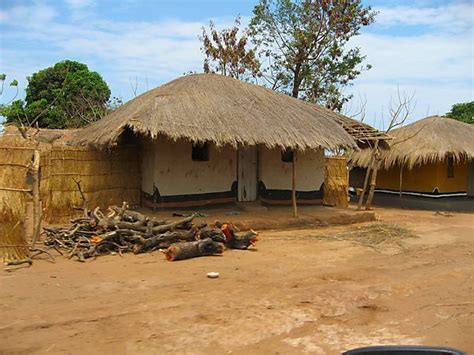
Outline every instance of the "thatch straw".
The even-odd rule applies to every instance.
[[[26,210],[27,193],[31,190],[31,186],[27,186],[27,177],[28,165],[32,160],[33,150],[23,146],[13,147],[6,147],[0,147],[0,261],[4,262],[27,258],[29,253],[25,233],[23,221],[25,220]]]
[[[325,172],[324,189],[323,204],[328,206],[347,207],[348,205],[348,182],[347,159],[344,157],[325,157]]]
[[[331,235],[325,237],[330,240],[347,241],[359,245],[371,248],[377,251],[383,251],[384,248],[392,246],[398,247],[401,251],[405,251],[406,247],[403,242],[409,238],[417,238],[418,236],[408,229],[394,224],[378,223],[380,222],[359,226]]]
[[[131,206],[140,204],[141,182],[139,161],[136,154],[137,147],[125,146],[109,150],[97,150],[78,147],[56,147],[50,150],[46,161],[49,165],[44,166],[42,183],[46,186],[43,192],[43,203],[45,211],[45,220],[56,223],[66,221],[73,216],[80,213],[73,208],[81,207],[83,202],[80,193],[74,180],[80,181],[81,186],[89,201],[90,206],[106,207],[113,204],[119,204],[126,200]]]
[[[23,138],[18,127],[12,124],[10,124],[5,127],[5,131],[0,136],[0,145],[6,145],[10,147],[15,146],[30,147],[34,147],[40,150],[50,149],[53,145],[57,146],[60,145],[66,145],[70,138],[80,129],[48,129],[40,128],[42,129],[29,128],[26,130],[26,134],[30,139]]]
[[[194,141],[211,141],[219,146],[227,144],[234,146],[239,144],[250,145],[262,144],[268,147],[291,147],[303,150],[321,148],[331,149],[356,147],[354,140],[334,119],[340,115],[328,109],[293,98],[266,88],[216,74],[196,74],[182,77],[141,95],[122,106],[106,117],[90,125],[71,140],[75,144],[103,147],[115,145],[123,132],[128,128],[138,134],[149,136],[154,139],[161,134],[176,140],[182,138]]]
[[[7,229],[9,234],[14,226],[15,235],[24,237],[23,224],[17,225],[18,220],[24,221],[26,198],[24,188],[27,166],[35,149],[40,149],[40,191],[44,220],[51,223],[57,223],[65,221],[79,213],[73,207],[82,207],[82,200],[74,179],[81,181],[81,185],[89,200],[90,205],[104,207],[113,204],[119,204],[123,201],[128,201],[132,206],[140,203],[141,184],[139,160],[137,156],[137,147],[124,146],[118,149],[105,150],[85,149],[87,148],[66,146],[67,140],[76,130],[29,129],[27,134],[35,138],[26,140],[22,137],[17,127],[13,126],[8,126],[0,138],[0,187],[9,187],[8,191],[0,190],[0,201],[3,206],[9,206],[14,208],[12,212],[5,211],[4,218],[0,217],[0,222],[4,220],[0,232],[0,237],[5,234]],[[4,219],[10,215],[8,222]],[[21,191],[13,191],[12,188]]]
[[[413,123],[399,129],[393,130],[390,134],[394,137],[390,144],[390,150],[382,152],[381,156],[382,162],[382,168],[387,169],[394,166],[403,166],[409,169],[420,165],[437,162],[445,160],[447,156],[452,156],[455,162],[465,160],[474,159],[474,125],[467,124],[453,119],[437,116],[431,116]],[[353,166],[368,167],[372,154],[370,148],[353,153],[350,159]]]

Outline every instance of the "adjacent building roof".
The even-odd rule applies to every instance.
[[[39,129],[33,128],[28,128],[26,132],[27,137],[32,139],[24,139],[21,134],[17,126],[10,124],[5,126],[4,132],[0,133],[0,146],[38,146],[39,148],[43,148],[53,146],[63,146],[68,144],[68,141],[81,129],[47,129],[43,128]]]
[[[418,165],[444,160],[449,155],[453,157],[455,161],[467,159],[474,159],[474,125],[467,124],[453,119],[437,116],[431,116],[390,132],[393,139],[390,143],[390,150],[381,152],[382,166],[387,169],[395,165],[402,165],[410,169]],[[367,167],[370,161],[372,152],[368,149],[352,153],[351,161],[354,166]]]
[[[279,146],[305,149],[326,148],[324,149],[351,148],[356,149],[355,141],[336,120],[346,117],[325,108],[290,97],[263,87],[216,74],[198,74],[184,76],[143,94],[128,102],[105,117],[82,130],[71,142],[77,144],[104,147],[116,145],[120,136],[128,129],[135,133],[155,138],[161,134],[176,139],[183,138],[195,141],[211,141],[219,145],[229,144],[235,146],[239,144],[248,145],[262,144],[271,147]]]
[[[382,149],[389,149],[388,141],[392,139],[392,137],[386,133],[378,130],[369,125],[351,118],[342,115],[338,115],[335,119],[353,138],[357,143],[358,147],[362,149],[374,147],[376,141],[378,141],[378,146]]]

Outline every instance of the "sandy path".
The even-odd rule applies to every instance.
[[[406,240],[406,251],[389,249],[378,251],[348,242],[324,240],[317,237],[355,227],[348,226],[305,230],[264,231],[257,251],[227,251],[223,257],[200,258],[172,263],[166,262],[160,253],[102,257],[84,264],[58,258],[56,263],[36,262],[34,267],[0,273],[0,353],[10,354],[21,353],[128,353],[153,354],[166,352],[183,353],[336,353],[353,347],[376,344],[428,344],[455,347],[474,352],[473,329],[474,294],[472,288],[474,221],[474,215],[462,214],[446,217],[427,212],[378,209],[377,213],[381,221],[407,226],[421,238]],[[220,271],[220,279],[210,280],[204,276],[209,271]]]

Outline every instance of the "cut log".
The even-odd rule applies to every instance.
[[[157,226],[152,228],[153,233],[162,233],[168,231],[173,230],[182,225],[186,224],[190,222],[194,219],[196,215],[192,214],[191,216],[176,221],[171,223]]]
[[[162,234],[158,235],[145,239],[143,243],[134,247],[134,253],[140,253],[149,252],[154,250],[168,248],[172,244],[179,242],[190,241],[194,241],[196,237],[196,230],[194,228],[188,231],[180,230],[172,231],[174,232],[169,231]]]
[[[232,249],[237,249],[244,250],[251,246],[254,246],[258,240],[258,233],[252,230],[240,236],[238,235],[234,235],[234,237],[225,245]]]
[[[182,260],[201,256],[205,256],[218,255],[222,254],[225,248],[224,244],[216,242],[210,239],[206,239],[202,240],[190,242],[177,243],[170,246],[165,252],[167,260],[171,261]]]
[[[217,228],[206,227],[199,230],[196,237],[198,239],[206,239],[208,238],[213,240],[214,241],[224,243],[226,242],[226,238],[221,229]]]

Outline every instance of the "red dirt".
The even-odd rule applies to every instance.
[[[210,216],[195,219],[196,222],[204,221],[210,224],[216,221],[225,222],[231,222],[242,230],[294,229],[324,227],[335,225],[342,225],[373,221],[375,221],[375,213],[372,211],[360,211],[354,214],[355,208],[352,207],[348,209],[338,208],[330,208],[322,206],[298,206],[298,218],[293,218],[293,212],[292,207],[284,206],[276,206],[268,208],[251,203],[244,203],[242,208],[232,208],[208,209],[198,210],[198,212],[202,212]],[[170,217],[171,211],[164,212],[150,213],[148,209],[144,209],[139,212],[151,215],[159,219],[161,218],[166,219]],[[193,211],[189,210],[184,213],[190,213]]]
[[[162,253],[102,257],[84,264],[59,258],[55,264],[37,260],[32,267],[0,273],[0,354],[53,353],[138,353],[142,354],[171,353],[299,353],[336,354],[353,347],[380,344],[426,344],[456,347],[468,352],[474,352],[473,329],[474,298],[472,289],[474,214],[457,214],[447,217],[430,212],[376,209],[380,221],[407,227],[420,237],[405,240],[405,250],[384,249],[380,251],[344,241],[334,241],[318,238],[357,227],[346,226],[291,230],[262,231],[256,251],[226,251],[222,257],[207,257],[168,263]],[[208,279],[205,274],[210,271],[219,271],[220,279]]]

